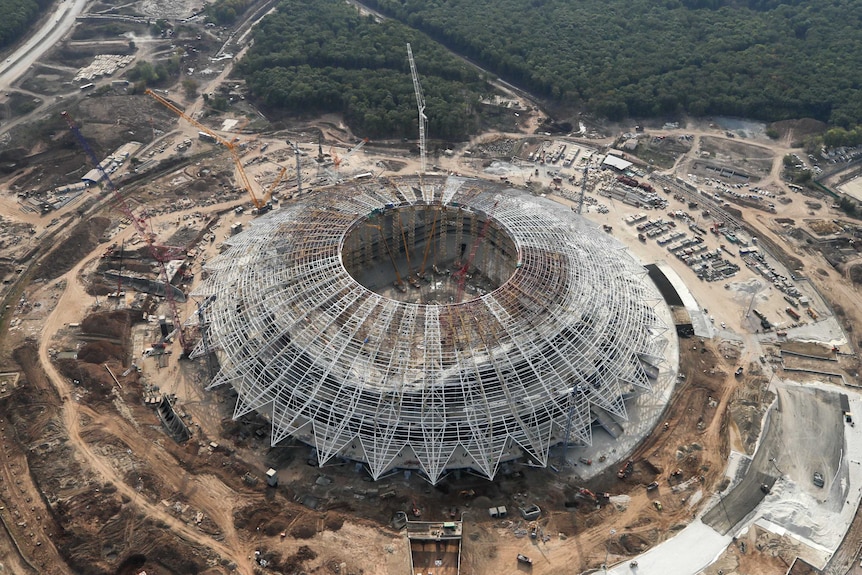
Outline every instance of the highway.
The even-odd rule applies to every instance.
[[[48,16],[41,28],[34,32],[29,39],[9,56],[0,65],[0,90],[5,92],[46,52],[57,44],[74,24],[77,16],[83,12],[88,0],[62,0],[57,4],[53,13]]]

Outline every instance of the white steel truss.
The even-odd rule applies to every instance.
[[[627,416],[623,396],[635,390],[649,390],[662,363],[663,351],[673,334],[660,320],[654,308],[663,304],[643,268],[612,238],[579,216],[541,198],[475,179],[433,177],[413,177],[344,186],[277,210],[252,222],[250,229],[226,241],[227,251],[206,264],[209,277],[196,295],[210,298],[206,313],[209,350],[216,350],[222,367],[210,386],[230,384],[238,393],[235,417],[258,409],[271,417],[273,445],[291,435],[317,448],[320,464],[338,456],[365,462],[375,479],[394,468],[417,468],[434,484],[451,469],[469,468],[491,479],[504,461],[524,456],[546,466],[550,447],[563,441],[568,429],[570,441],[590,443],[593,404],[624,420]],[[502,246],[504,234],[515,251],[509,264],[484,255],[486,265],[508,270],[497,288],[459,303],[439,304],[410,303],[375,293],[358,282],[345,268],[345,238],[357,221],[381,210],[420,205],[426,210],[438,206],[487,215],[494,220],[494,246]],[[412,229],[395,239],[415,242]]]

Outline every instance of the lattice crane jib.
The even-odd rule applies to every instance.
[[[171,311],[174,327],[184,355],[188,355],[191,351],[189,345],[184,336],[179,313],[174,296],[166,263],[172,255],[175,248],[168,248],[156,245],[152,234],[146,228],[147,220],[136,216],[131,209],[123,193],[114,183],[83,135],[74,120],[68,112],[65,111],[61,114],[66,121],[70,130],[100,174],[106,186],[112,193],[121,212],[129,219],[139,236],[145,241],[151,256],[159,265],[165,288],[165,297]]]
[[[214,139],[218,143],[228,150],[236,168],[240,184],[247,192],[255,208],[260,209],[265,209],[268,205],[258,198],[246,173],[236,145],[232,142],[226,139],[208,127],[197,121],[171,102],[149,89],[144,92],[179,117],[185,120]]]
[[[426,133],[427,117],[425,114],[425,101],[417,73],[411,45],[408,42],[407,47],[408,56],[411,72],[418,112],[419,141],[420,153],[420,175],[424,175],[426,171]]]

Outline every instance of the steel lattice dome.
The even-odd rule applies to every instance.
[[[249,229],[226,240],[223,253],[206,264],[209,277],[196,295],[203,299],[200,354],[214,350],[221,366],[211,386],[229,384],[238,393],[235,418],[256,410],[271,418],[273,446],[291,435],[315,447],[320,465],[337,456],[366,463],[374,479],[395,468],[417,469],[435,483],[450,469],[471,469],[491,479],[502,462],[525,457],[546,466],[550,447],[563,441],[591,443],[591,424],[598,409],[626,419],[625,399],[651,389],[670,333],[655,313],[662,299],[642,268],[617,241],[565,207],[521,190],[458,177],[427,177],[358,182],[314,193],[252,221]]]

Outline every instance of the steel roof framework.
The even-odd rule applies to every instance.
[[[214,296],[207,312],[208,343],[217,351],[222,368],[210,386],[229,384],[238,392],[235,418],[257,409],[270,414],[273,445],[292,435],[316,447],[320,465],[337,456],[365,462],[375,479],[395,467],[420,469],[434,484],[450,469],[469,468],[490,478],[517,451],[546,466],[550,447],[562,440],[571,413],[571,440],[591,443],[591,403],[626,419],[623,394],[650,389],[652,381],[644,364],[661,355],[670,333],[654,313],[661,300],[644,270],[619,243],[582,218],[552,202],[490,183],[451,177],[426,177],[353,184],[321,193],[255,220],[249,230],[227,240],[227,251],[207,264],[210,276],[197,295]],[[482,214],[493,212],[496,225],[513,239],[518,259],[509,278],[493,291],[458,304],[417,304],[386,297],[367,289],[349,274],[343,262],[345,236],[356,221],[372,212],[398,206],[443,204]]]

